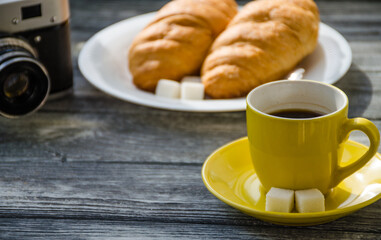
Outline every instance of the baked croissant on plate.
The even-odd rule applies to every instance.
[[[234,0],[176,0],[170,2],[160,9],[155,18],[149,25],[136,36],[129,50],[128,58],[130,71],[133,77],[133,81],[136,86],[144,90],[150,91],[154,91],[159,80],[165,78],[167,79],[178,80],[187,75],[198,74],[203,61],[214,39],[225,29],[227,25],[237,12],[237,6]]]
[[[255,87],[264,83],[280,79],[295,67],[304,57],[313,52],[317,43],[319,23],[319,15],[317,5],[311,0],[256,0],[245,5],[229,24],[225,31],[220,34],[213,44],[202,68],[202,80],[207,94],[214,98],[224,98],[243,97]]]

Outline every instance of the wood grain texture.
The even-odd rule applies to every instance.
[[[4,163],[0,164],[3,173],[0,179],[1,196],[0,207],[0,218],[46,218],[133,221],[147,221],[171,223],[252,226],[260,227],[264,226],[278,228],[274,225],[262,222],[245,215],[219,201],[205,189],[200,177],[201,165],[195,164],[154,164],[103,162],[44,162],[24,161],[22,169],[16,167],[20,163]],[[332,223],[308,228],[319,229],[368,232],[381,234],[381,228],[372,228],[372,226],[381,226],[381,220],[379,216],[381,212],[381,202],[376,203],[353,214]]]
[[[82,76],[77,65],[78,54],[85,41],[102,28],[129,17],[159,9],[166,1],[158,0],[71,0],[72,51],[74,68],[74,94],[58,100],[48,102],[40,111],[30,116],[16,120],[0,119],[0,239],[179,239],[349,239],[381,239],[381,200],[351,215],[327,224],[308,227],[282,227],[256,220],[224,204],[207,191],[202,182],[200,174],[202,164],[207,156],[219,146],[246,135],[245,113],[195,113],[177,112],[153,109],[117,100],[92,87]],[[353,53],[353,62],[349,72],[335,85],[347,92],[350,102],[349,117],[363,116],[370,119],[381,129],[381,1],[326,0],[317,2],[320,9],[322,21],[341,32],[350,43]],[[352,139],[367,144],[367,139],[363,134],[353,134]],[[248,1],[238,1],[242,4]]]
[[[0,219],[0,239],[7,239],[86,239],[101,240],[108,239],[112,240],[123,239],[221,239],[272,239],[276,240],[289,239],[330,239],[334,240],[339,239],[379,239],[379,234],[375,233],[366,233],[358,231],[352,232],[338,232],[334,230],[324,230],[304,228],[280,227],[275,231],[271,226],[238,226],[206,224],[187,224],[179,223],[147,222],[96,220],[46,219],[22,219],[14,218],[12,219]]]

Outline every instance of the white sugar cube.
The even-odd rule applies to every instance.
[[[294,206],[294,191],[292,190],[287,189],[275,188],[274,187],[270,189],[270,190],[266,195],[266,208],[265,206],[266,211],[281,212],[291,212]]]
[[[183,82],[181,85],[181,99],[190,100],[202,100],[204,97],[204,86],[202,83],[190,82]]]
[[[184,77],[183,77],[181,81],[182,83],[187,82],[194,82],[201,83],[201,78],[198,76],[186,76]]]
[[[325,211],[325,202],[324,195],[317,189],[308,189],[306,190],[301,190],[295,191],[296,210],[301,213],[312,212],[316,212]]]
[[[177,82],[173,80],[162,79],[158,82],[155,93],[158,97],[159,96],[170,98],[179,98],[180,96],[180,83]]]

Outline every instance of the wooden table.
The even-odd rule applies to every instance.
[[[215,149],[228,142],[246,135],[245,113],[198,113],[176,112],[153,109],[117,100],[97,90],[88,83],[79,72],[77,61],[79,51],[84,42],[101,29],[115,22],[143,13],[159,9],[166,1],[142,0],[72,0],[71,4],[72,48],[75,86],[73,95],[48,103],[38,112],[30,116],[15,120],[0,118],[0,239],[126,239],[149,238],[230,239],[247,238],[272,239],[297,238],[310,239],[318,238],[333,239],[381,239],[381,200],[351,215],[327,224],[309,227],[286,227],[269,224],[248,216],[219,201],[204,187],[200,173],[205,158]],[[353,62],[349,71],[336,85],[348,94],[350,101],[350,117],[361,116],[371,119],[381,130],[381,2],[373,1],[317,1],[322,21],[336,29],[349,41],[353,52]],[[356,134],[351,138],[362,143],[368,142],[365,136]]]

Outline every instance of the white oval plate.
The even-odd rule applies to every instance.
[[[80,70],[86,79],[97,88],[106,93],[117,98],[140,105],[163,109],[181,111],[206,112],[219,112],[244,111],[246,107],[245,98],[217,100],[210,99],[197,101],[189,100],[172,99],[156,96],[151,93],[143,91],[135,87],[132,81],[132,77],[128,69],[128,64],[127,59],[128,49],[134,38],[154,17],[155,12],[152,12],[127,19],[112,25],[102,30],[89,39],[80,52],[78,61]],[[304,59],[298,66],[306,69],[304,76],[305,79],[316,80],[332,84],[339,80],[348,70],[351,64],[352,54],[350,47],[348,43],[341,34],[324,23],[320,23],[320,27],[318,45],[315,51]]]

